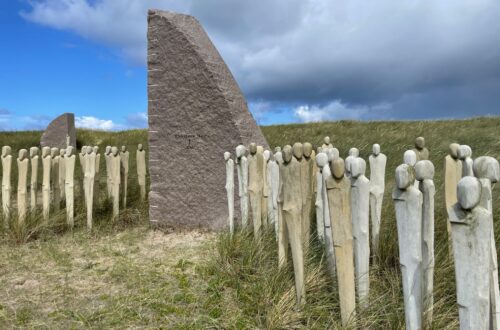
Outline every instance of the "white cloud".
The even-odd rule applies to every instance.
[[[294,111],[295,116],[302,122],[315,122],[324,121],[343,120],[347,119],[354,120],[358,120],[369,115],[370,111],[388,111],[393,107],[389,104],[385,103],[376,105],[372,107],[364,106],[349,106],[338,100],[336,100],[322,107],[314,105],[313,106],[303,105],[296,107]]]
[[[147,128],[148,126],[148,116],[146,112],[136,112],[138,113],[133,113],[126,116],[126,120],[128,128]]]
[[[92,129],[99,130],[116,130],[123,129],[123,126],[115,124],[112,120],[107,120],[101,119],[91,116],[77,116],[75,119],[75,126],[78,128]]]

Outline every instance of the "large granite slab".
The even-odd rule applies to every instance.
[[[49,146],[47,147],[67,148],[67,139],[69,136],[69,142],[71,146],[76,147],[76,139],[75,122],[75,118],[73,113],[64,113],[52,121],[47,127],[41,138],[41,143],[40,141],[42,147]]]
[[[220,230],[227,225],[227,206],[225,186],[225,165],[223,153],[229,150],[233,156],[236,145],[254,142],[267,148],[268,144],[247,108],[246,100],[231,73],[199,22],[192,16],[150,9],[148,17],[148,103],[149,125],[149,167],[151,180],[150,203],[150,220],[152,224],[177,229],[196,229]]]

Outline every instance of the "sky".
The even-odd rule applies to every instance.
[[[193,15],[200,21],[229,67],[247,99],[250,110],[260,125],[331,120],[415,120],[461,118],[500,114],[500,2],[496,0],[377,0],[108,0],[0,0],[0,130],[44,129],[53,118],[64,112],[74,112],[77,127],[111,130],[147,127],[147,107],[146,18],[148,8],[164,9]]]

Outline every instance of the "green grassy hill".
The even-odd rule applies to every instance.
[[[276,244],[273,233],[268,232],[258,244],[253,239],[251,233],[240,233],[232,237],[198,233],[172,233],[150,232],[147,221],[147,204],[138,202],[134,185],[130,184],[131,193],[129,209],[122,211],[120,224],[109,223],[110,209],[104,201],[96,216],[96,231],[88,234],[84,228],[85,214],[80,204],[77,213],[75,231],[69,232],[62,226],[38,226],[31,238],[3,232],[0,241],[0,328],[160,328],[192,329],[217,328],[338,328],[340,323],[336,285],[327,275],[321,246],[314,240],[307,265],[307,305],[299,312],[294,305],[293,273],[290,261],[288,269],[278,272]],[[272,147],[301,141],[320,145],[324,136],[329,135],[344,159],[350,146],[359,148],[361,157],[367,159],[373,143],[378,143],[388,158],[381,235],[381,260],[371,267],[370,307],[358,313],[357,326],[364,329],[404,328],[403,299],[399,272],[396,227],[391,194],[394,184],[394,170],[402,161],[404,151],[412,148],[415,137],[424,136],[436,169],[436,248],[434,329],[456,329],[458,325],[458,310],[456,305],[453,263],[448,256],[446,240],[446,216],[443,197],[443,162],[449,143],[469,144],[473,150],[473,157],[489,155],[500,159],[500,118],[480,118],[460,121],[396,122],[358,122],[348,121],[262,127],[263,132]],[[131,152],[130,180],[135,180],[135,149],[138,143],[147,144],[147,132],[143,130],[110,133],[78,130],[78,145],[99,145],[102,151],[106,145],[127,145]],[[17,150],[38,144],[41,132],[0,133],[0,145],[11,145],[15,156]],[[495,224],[500,220],[500,187],[494,189]],[[500,242],[500,225],[496,225],[496,238]],[[54,221],[63,223],[64,215],[58,215]]]

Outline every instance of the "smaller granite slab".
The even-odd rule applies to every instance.
[[[69,144],[74,147],[76,147],[76,142],[75,119],[73,113],[64,113],[52,121],[47,127],[41,138],[41,143],[40,141],[42,147],[55,147],[61,149],[61,148],[65,149],[67,146],[69,136]]]

